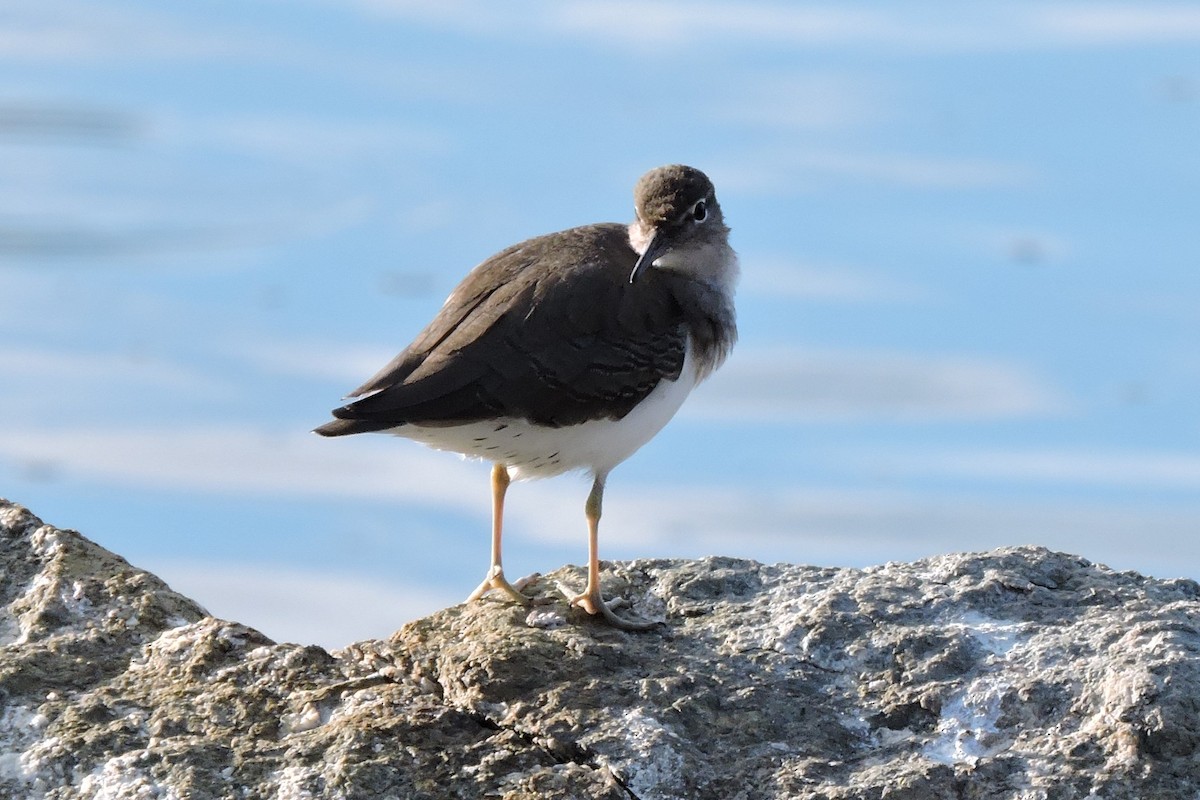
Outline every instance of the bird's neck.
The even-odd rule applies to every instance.
[[[697,382],[702,381],[722,364],[732,350],[738,336],[733,298],[733,292],[737,274],[737,260],[730,250],[731,259],[726,266],[725,279],[712,283],[696,280],[689,275],[678,281],[676,290],[684,313],[684,321],[690,340]]]

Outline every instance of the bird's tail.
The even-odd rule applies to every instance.
[[[313,432],[325,437],[333,437],[384,430],[384,429],[397,427],[396,423],[383,423],[366,420],[344,419],[336,419],[316,428]]]

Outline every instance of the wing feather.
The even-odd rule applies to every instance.
[[[443,425],[499,416],[517,417],[548,426],[570,425],[598,417],[622,418],[662,380],[677,378],[683,366],[687,329],[669,277],[654,270],[633,286],[627,281],[637,256],[629,245],[624,225],[591,225],[533,239],[502,252],[482,263],[455,289],[437,316],[412,344],[353,394],[362,398],[333,412],[339,420],[317,430],[332,435],[390,428],[409,423]]]

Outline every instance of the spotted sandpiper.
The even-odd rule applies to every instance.
[[[611,470],[645,444],[671,419],[691,390],[723,362],[737,339],[733,295],[739,267],[711,181],[698,169],[674,164],[647,172],[634,189],[636,219],[630,224],[605,223],[582,226],[526,240],[487,259],[470,272],[415,341],[348,397],[358,399],[332,412],[336,419],[315,430],[324,437],[380,431],[492,462],[493,528],[490,570],[469,601],[495,589],[526,605],[531,600],[505,579],[501,561],[503,504],[509,481],[586,470],[594,480],[585,505],[589,550],[587,586],[581,594],[567,593],[569,602],[621,629],[642,630],[655,623],[619,617],[602,598],[597,533],[606,478]]]

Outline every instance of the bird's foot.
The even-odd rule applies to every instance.
[[[500,566],[494,565],[489,571],[486,577],[465,601],[470,602],[477,600],[490,591],[498,590],[504,593],[517,603],[527,606],[533,603],[532,598],[519,591],[534,581],[540,576],[536,574],[518,580],[515,586],[506,579]]]
[[[608,604],[604,601],[598,588],[589,590],[579,594],[573,594],[570,589],[560,582],[556,586],[572,607],[579,607],[591,615],[600,617],[608,624],[619,629],[629,631],[646,631],[658,626],[660,622],[625,618],[617,615]],[[621,605],[624,601],[614,601],[614,605]]]

